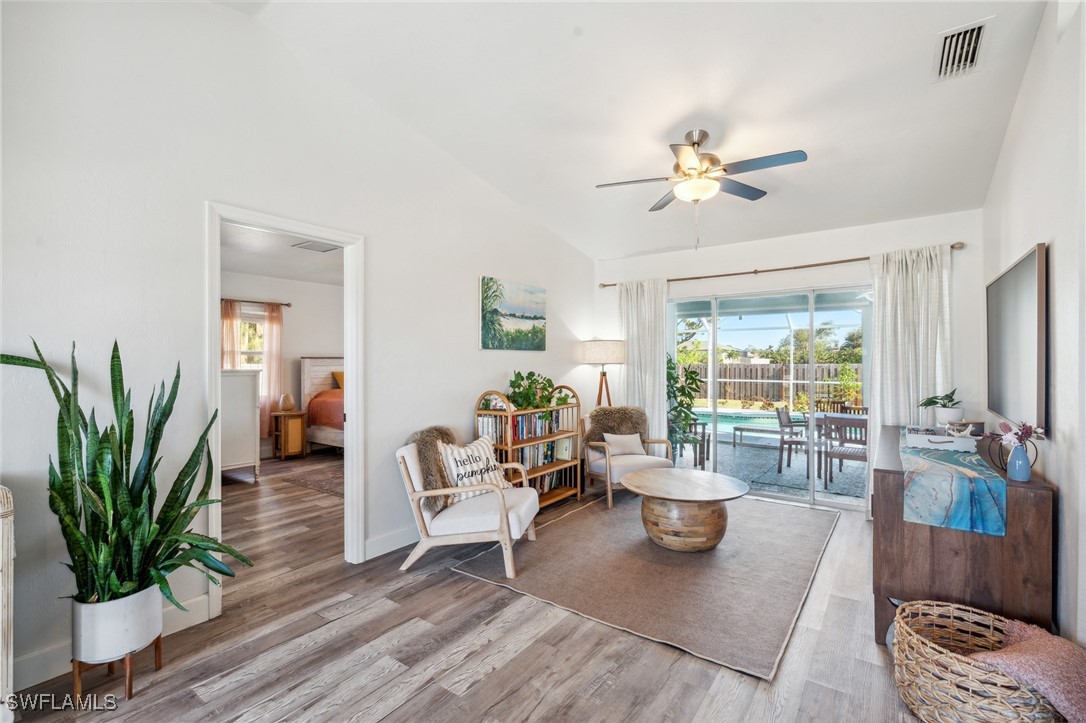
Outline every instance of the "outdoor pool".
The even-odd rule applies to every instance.
[[[759,410],[742,410],[726,409],[717,412],[717,436],[728,435],[726,439],[731,440],[732,431],[735,426],[754,427],[764,427],[768,429],[778,429],[779,425],[776,412]],[[694,410],[698,420],[707,424],[707,428],[712,429],[712,413],[707,410]],[[798,421],[802,421],[802,415],[793,413],[792,418]]]

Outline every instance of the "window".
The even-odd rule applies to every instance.
[[[263,305],[247,303],[240,304],[239,339],[239,368],[246,369],[264,369],[265,333],[266,314]]]

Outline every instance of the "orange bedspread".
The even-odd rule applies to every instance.
[[[319,392],[310,400],[308,408],[308,426],[326,426],[343,430],[344,398],[342,389],[332,389]]]

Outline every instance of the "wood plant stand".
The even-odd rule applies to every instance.
[[[81,677],[82,673],[104,665],[107,665],[107,674],[112,676],[115,672],[115,666],[117,662],[122,662],[125,670],[125,701],[133,698],[133,658],[136,652],[142,651],[134,651],[120,659],[103,663],[87,663],[73,658],[73,674],[74,694],[77,700],[82,696],[82,686]],[[162,636],[160,635],[145,648],[154,645],[155,669],[159,671],[162,667]]]

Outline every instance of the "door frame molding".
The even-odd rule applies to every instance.
[[[221,401],[221,223],[227,221],[317,239],[342,248],[344,256],[344,376],[354,381],[344,389],[345,435],[353,443],[344,445],[344,559],[352,564],[365,561],[365,509],[364,464],[365,460],[364,431],[364,336],[363,331],[364,237],[357,234],[208,200],[206,204],[207,272],[206,304],[207,334],[206,381],[208,410],[218,409]],[[208,506],[208,533],[212,538],[222,539],[222,504]],[[212,463],[218,470],[221,457],[221,432],[217,424],[209,436]],[[222,587],[209,583],[210,618],[218,616],[222,610]],[[214,474],[210,498],[221,499],[221,474]]]

